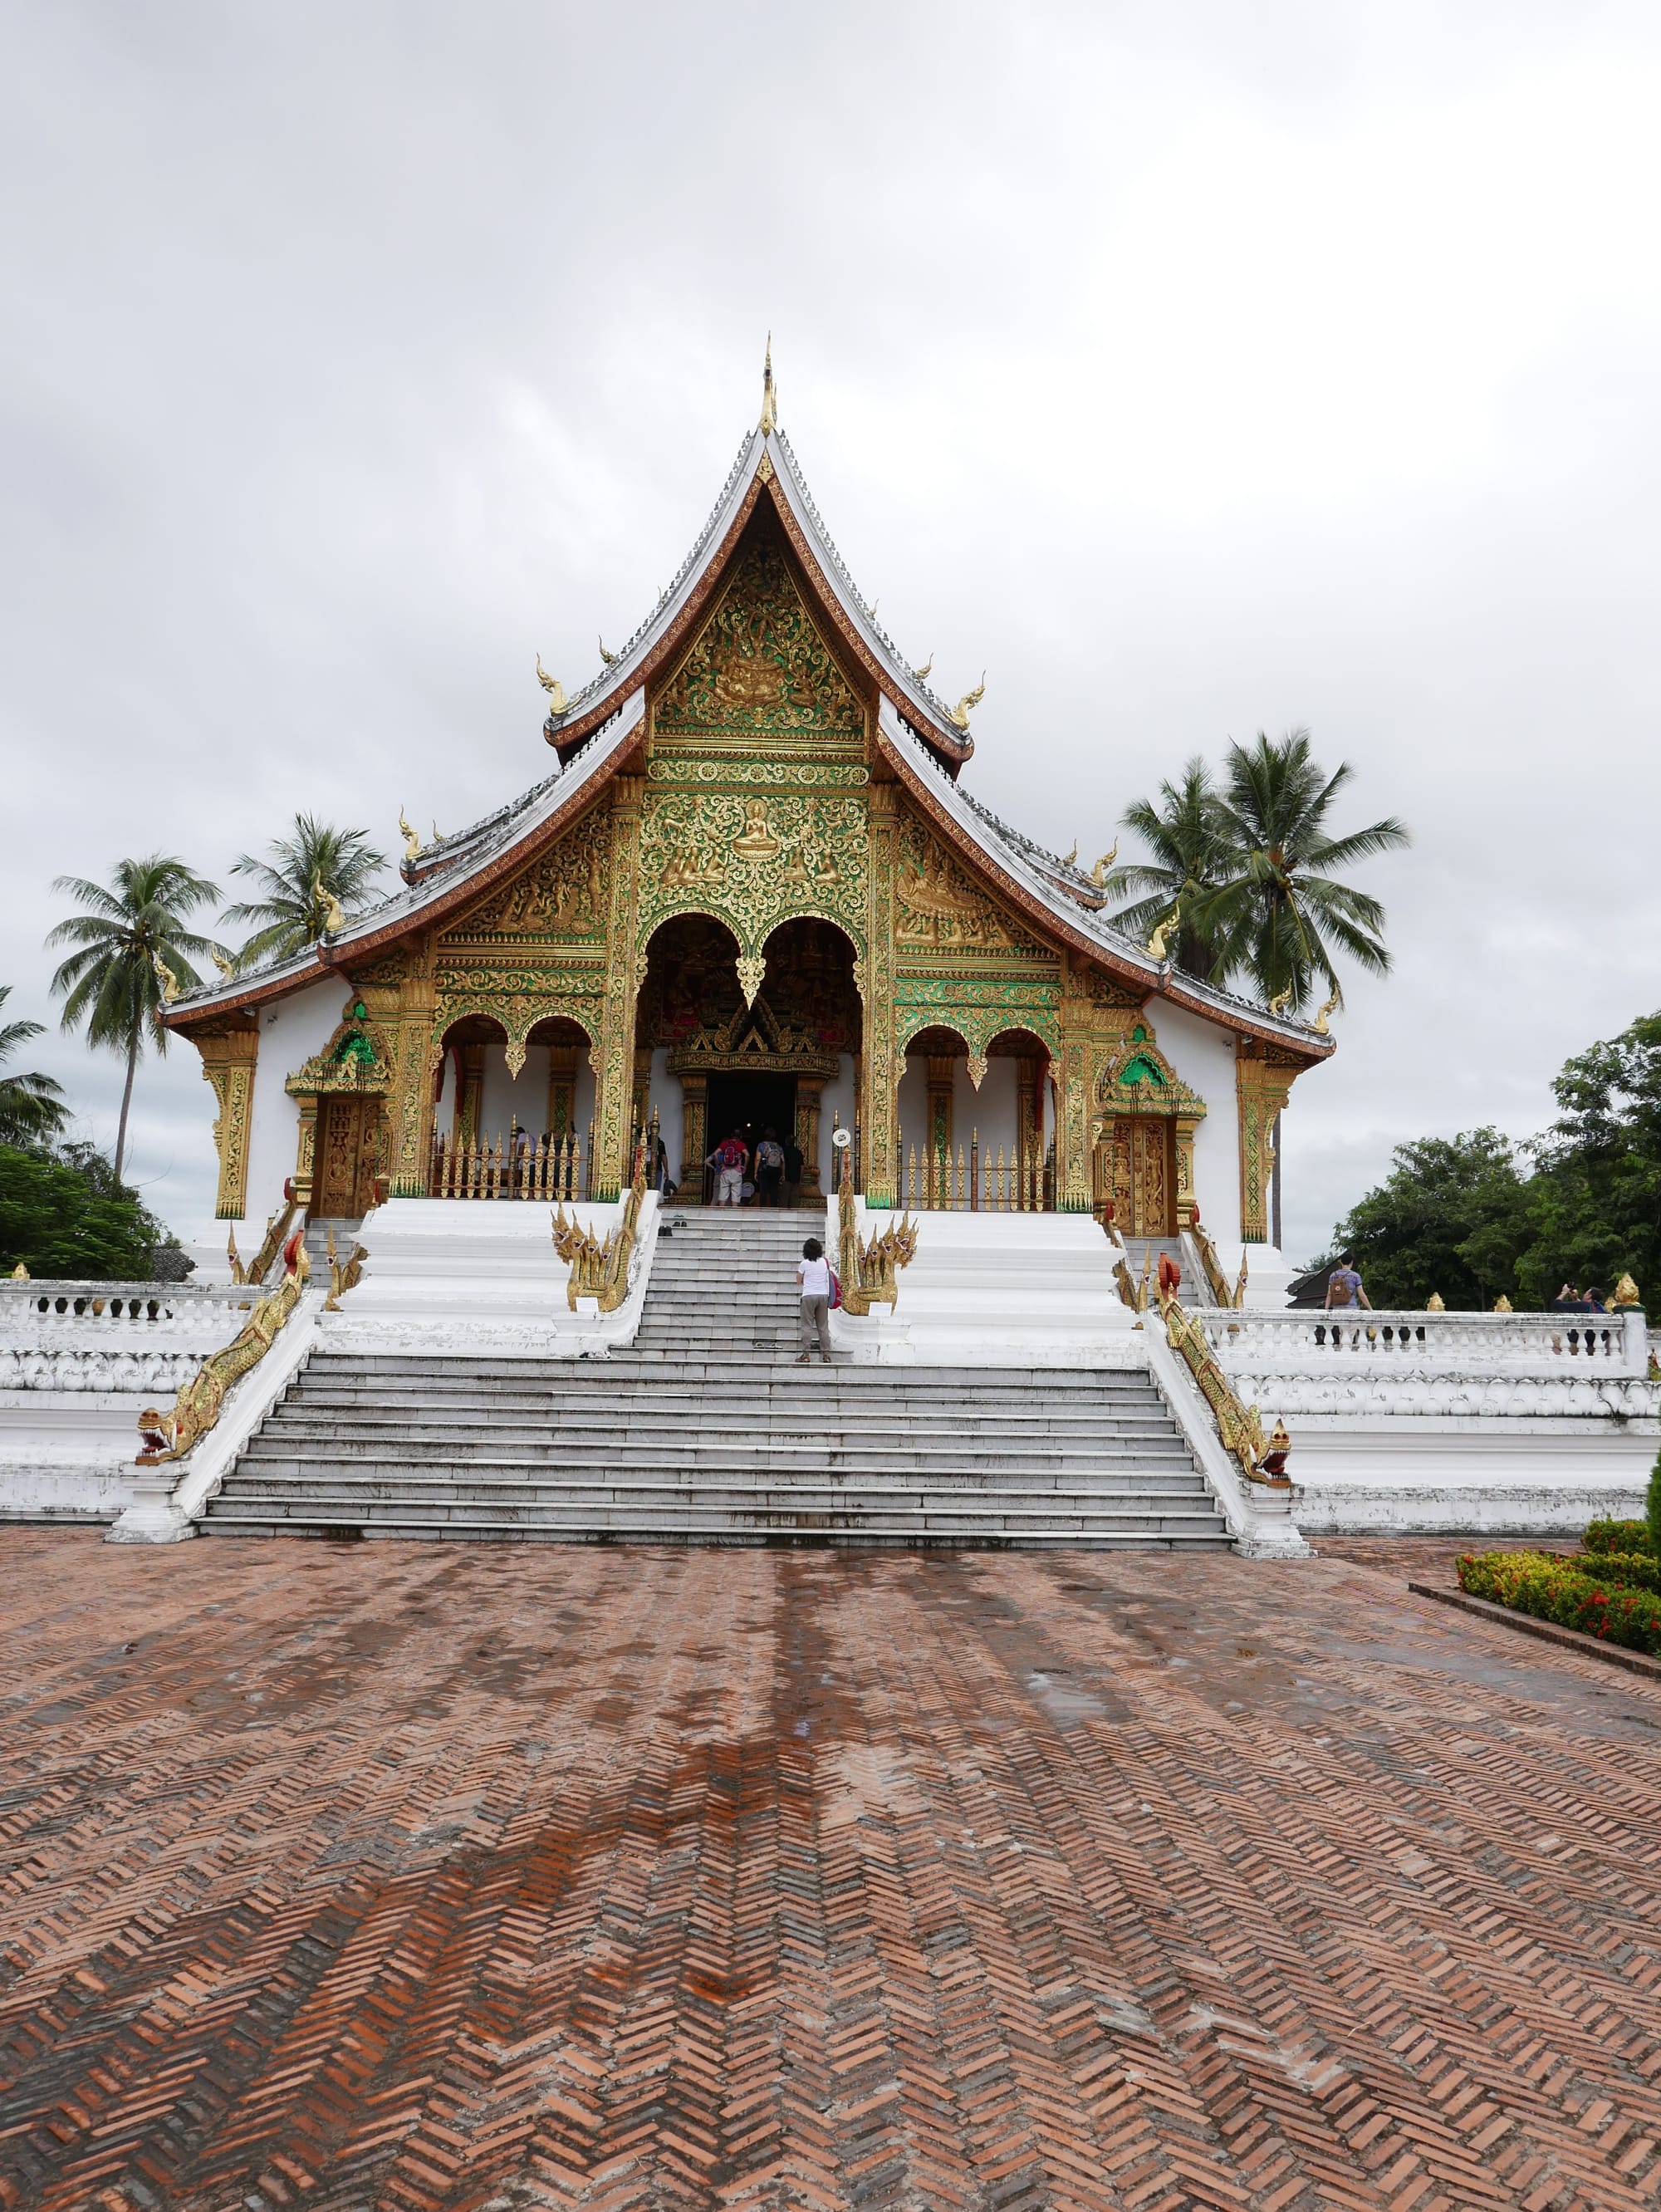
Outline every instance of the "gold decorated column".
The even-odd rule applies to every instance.
[[[202,1059],[203,1077],[212,1087],[219,1109],[212,1132],[220,1163],[215,1210],[217,1218],[239,1220],[246,1216],[246,1192],[252,1113],[258,1043],[258,1029],[256,1024],[245,1021],[221,1034],[194,1037]]]
[[[891,1207],[897,1200],[896,1121],[898,1073],[894,1044],[894,898],[898,861],[899,817],[895,787],[877,783],[869,792],[869,890],[868,952],[855,969],[863,1002],[860,1108],[863,1141],[864,1194],[872,1206]]]
[[[1093,1206],[1093,1157],[1094,1089],[1096,1069],[1096,1008],[1088,992],[1088,972],[1073,969],[1070,961],[1064,973],[1059,1016],[1060,1052],[1057,1070],[1059,1108],[1056,1151],[1056,1210],[1066,1212],[1090,1212]]]
[[[617,1197],[621,1186],[633,1088],[636,1009],[644,955],[635,944],[643,777],[625,775],[614,781],[610,808],[606,993],[598,1056],[595,1152],[591,1165],[591,1195],[602,1200]]]
[[[1276,1117],[1284,1108],[1298,1068],[1272,1064],[1261,1056],[1262,1048],[1242,1038],[1236,1063],[1236,1085],[1239,1122],[1241,1234],[1246,1243],[1269,1242],[1268,1194],[1273,1170],[1273,1132]]]
[[[387,1146],[391,1195],[400,1197],[425,1196],[428,1187],[435,1109],[433,1060],[437,1006],[433,943],[429,937],[419,948],[410,947],[398,994],[391,1092],[388,1103]]]

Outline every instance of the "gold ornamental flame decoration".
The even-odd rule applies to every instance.
[[[164,1004],[172,1005],[179,997],[179,987],[176,975],[162,959],[160,952],[153,953],[154,971],[161,987],[161,996]]]
[[[1099,890],[1105,887],[1107,872],[1116,860],[1118,848],[1118,840],[1116,838],[1110,849],[1097,860],[1090,872],[1092,883]]]
[[[1173,906],[1169,915],[1155,928],[1147,943],[1147,951],[1156,962],[1162,963],[1167,959],[1167,936],[1176,930],[1180,921],[1181,905],[1179,900]]]
[[[1630,1273],[1622,1272],[1613,1291],[1611,1304],[1614,1308],[1620,1309],[1636,1307],[1641,1304],[1641,1297],[1637,1285]]]
[[[1277,1017],[1286,1017],[1291,1007],[1294,994],[1290,987],[1270,997],[1267,1011]]]
[[[1433,1291],[1427,1302],[1426,1310],[1429,1312],[1440,1313],[1446,1310],[1445,1302],[1439,1291]]]
[[[1314,1018],[1312,1026],[1316,1033],[1324,1036],[1330,1034],[1330,1017],[1342,1009],[1343,1001],[1341,989],[1335,986],[1332,994],[1318,1010]]]
[[[597,638],[599,653],[603,665],[609,666],[615,663],[618,656],[606,648],[603,643],[603,635]]]
[[[932,650],[924,663],[912,671],[914,679],[919,682],[925,682],[931,672],[934,655]]]
[[[767,337],[764,373],[762,405],[758,427],[762,435],[770,435],[776,432],[778,426],[776,388],[771,356],[771,334],[769,331]]]
[[[412,861],[418,857],[422,848],[419,836],[407,820],[404,810],[401,805],[398,818],[398,828],[405,842],[405,861]]]

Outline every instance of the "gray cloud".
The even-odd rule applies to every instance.
[[[1521,1133],[1549,1115],[1549,1079],[1565,1054],[1661,1001],[1655,981],[1657,378],[1661,330],[1652,245],[1661,46],[1650,9],[1600,6],[718,9],[94,7],[14,7],[0,83],[0,221],[9,312],[0,343],[0,713],[11,863],[0,962],[17,1011],[48,1018],[50,878],[160,845],[217,874],[302,805],[394,836],[397,811],[453,828],[546,773],[532,653],[575,683],[650,605],[694,534],[756,404],[761,340],[773,329],[785,424],[841,548],[888,627],[951,688],[989,671],[972,787],[1036,836],[1100,849],[1121,807],[1197,749],[1299,721],[1361,769],[1356,808],[1409,817],[1418,846],[1369,877],[1391,906],[1397,976],[1351,989],[1336,1063],[1300,1085],[1288,1120],[1288,1245],[1307,1252],[1403,1136],[1492,1119]],[[156,1204],[188,1232],[210,1211],[209,1097],[187,1047],[140,1077],[136,1164]],[[100,1139],[113,1133],[119,1067],[56,1037],[40,1044]]]

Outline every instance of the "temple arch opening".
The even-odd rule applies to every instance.
[[[1032,1030],[1006,1028],[992,1036],[977,1055],[962,1030],[937,1023],[914,1030],[903,1042],[904,1068],[897,1095],[901,1201],[916,1206],[1040,1211],[1054,1203],[1050,1158],[1057,1120],[1049,1048]]]
[[[854,980],[855,949],[841,928],[815,917],[796,917],[776,927],[761,948],[764,963],[753,1000],[747,1003],[740,978],[740,945],[732,930],[713,915],[682,913],[658,925],[647,944],[646,974],[637,1003],[633,1105],[636,1124],[656,1112],[670,1175],[678,1182],[681,1203],[698,1204],[712,1194],[704,1160],[721,1138],[738,1127],[753,1145],[771,1127],[783,1144],[792,1133],[804,1157],[800,1201],[815,1205],[831,1183],[833,1120],[852,1123],[858,1090],[862,1011]]]
[[[592,1039],[584,1025],[565,1016],[544,1018],[530,1027],[516,1051],[506,1024],[487,1013],[469,1013],[452,1021],[440,1036],[429,1187],[435,1194],[458,1194],[491,1188],[493,1174],[512,1188],[530,1185],[527,1159],[537,1160],[536,1188],[555,1182],[575,1196],[586,1192],[597,1090],[591,1059]],[[558,1172],[547,1161],[558,1150]]]

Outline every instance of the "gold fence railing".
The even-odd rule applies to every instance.
[[[1052,1139],[1045,1152],[981,1145],[976,1131],[967,1149],[959,1145],[955,1158],[950,1147],[912,1146],[900,1172],[900,1205],[915,1211],[1054,1212],[1054,1144]]]
[[[585,1143],[574,1131],[564,1136],[532,1139],[527,1132],[511,1127],[506,1138],[470,1142],[440,1136],[434,1140],[428,1184],[430,1197],[464,1200],[535,1200],[545,1202],[582,1200],[589,1195],[594,1132],[591,1121]]]

